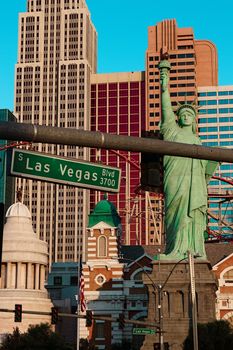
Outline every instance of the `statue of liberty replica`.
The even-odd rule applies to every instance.
[[[215,318],[216,281],[205,252],[204,235],[207,224],[207,185],[218,164],[212,161],[165,155],[163,164],[164,172],[165,220],[166,247],[164,253],[157,256],[152,264],[153,268],[150,280],[144,273],[143,280],[149,290],[148,322],[156,322],[160,327],[156,336],[147,335],[141,348],[142,350],[161,349],[178,350],[183,349],[183,343],[189,332],[193,319],[193,297],[191,291],[191,266],[188,260],[188,251],[195,259],[194,269],[196,277],[194,281],[195,309],[196,321],[201,323],[212,322]],[[172,107],[169,90],[170,63],[166,54],[159,63],[161,94],[161,118],[160,131],[165,141],[176,142],[185,144],[202,145],[196,130],[197,107],[193,104],[179,104],[175,114]]]
[[[187,251],[205,260],[206,256],[204,244],[204,234],[207,224],[207,185],[218,164],[217,162],[189,158],[170,156],[164,156],[164,183],[165,205],[165,217],[166,249],[165,254],[160,259],[179,260],[187,256]],[[162,117],[160,130],[165,141],[179,142],[186,144],[201,145],[201,141],[197,134],[196,125],[197,111],[194,104],[181,104],[174,114],[172,107],[168,87],[169,79],[170,63],[166,60],[162,60],[159,65],[160,75]]]

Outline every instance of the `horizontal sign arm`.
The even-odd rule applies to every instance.
[[[96,148],[120,150],[139,152],[153,153],[163,155],[170,155],[193,158],[219,161],[222,162],[233,162],[233,150],[217,147],[209,147],[164,141],[150,138],[135,137],[110,134],[99,132],[79,130],[75,129],[44,126],[10,122],[0,122],[0,139],[4,140],[25,141],[41,143],[56,144],[90,147]]]

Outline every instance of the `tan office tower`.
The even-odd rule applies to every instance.
[[[90,74],[96,72],[96,32],[91,21],[89,11],[84,0],[27,0],[27,12],[19,15],[18,60],[16,67],[15,100],[15,113],[20,122],[33,123],[43,125],[78,128],[88,130],[90,126]],[[23,201],[29,208],[37,235],[49,243],[49,255],[50,263],[54,261],[77,261],[79,243],[82,243],[82,238],[87,224],[86,220],[89,203],[89,191],[71,187],[30,180],[18,179],[17,186],[23,188]],[[76,147],[58,146],[44,144],[35,146],[39,151],[74,158],[83,159],[89,159],[88,150]]]
[[[210,41],[204,40],[194,40],[193,28],[178,28],[175,20],[166,20],[148,28],[148,48],[146,54],[146,70],[147,92],[147,113],[148,119],[147,126],[148,130],[155,130],[159,128],[158,125],[160,118],[160,90],[158,64],[161,53],[168,53],[171,64],[170,81],[170,91],[174,107],[177,102],[194,102],[197,98],[197,87],[204,86],[216,86],[218,83],[217,54],[215,46]]]
[[[180,103],[197,101],[197,88],[203,86],[216,86],[218,83],[218,77],[217,54],[215,45],[206,40],[194,40],[193,28],[178,28],[175,20],[166,20],[148,28],[148,48],[146,54],[146,110],[147,130],[158,130],[161,113],[160,106],[160,89],[158,64],[162,53],[168,53],[171,64],[170,79],[170,92],[173,106],[176,107],[178,100]],[[147,223],[148,241],[153,242],[154,235],[162,231],[162,223],[158,220],[155,230],[152,221],[151,217]],[[156,212],[162,209],[163,206],[158,196],[153,198],[153,194],[151,194],[152,202]]]

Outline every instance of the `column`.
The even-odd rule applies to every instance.
[[[43,265],[41,265],[40,276],[40,289],[43,290],[44,290],[45,276],[45,266]]]
[[[39,289],[40,275],[40,264],[36,264],[35,271],[35,289],[37,290]]]
[[[27,283],[26,288],[29,289],[33,289],[33,278],[34,278],[32,274],[32,263],[27,263]]]
[[[21,273],[21,263],[19,262],[17,263],[16,264],[16,287],[17,289],[21,289],[22,288]]]
[[[176,312],[175,311],[176,295],[174,294],[177,294],[173,291],[171,291],[170,294],[170,316],[171,318],[175,317]]]
[[[2,262],[1,271],[1,275],[0,279],[1,285],[1,289],[5,289],[6,287],[7,270],[7,264],[3,263]]]
[[[6,279],[7,283],[6,284],[6,288],[9,289],[11,288],[11,264],[9,261],[7,264],[6,275],[7,273]]]

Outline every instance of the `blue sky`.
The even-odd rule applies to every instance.
[[[233,85],[233,0],[216,1],[204,0],[187,1],[181,0],[176,1],[148,0],[87,0],[92,20],[98,33],[98,72],[136,71],[145,70],[145,53],[147,46],[147,32],[148,26],[154,25],[158,22],[167,19],[176,19],[178,27],[193,27],[195,39],[206,39],[212,41],[217,46],[219,67],[219,85]],[[0,108],[6,108],[13,109],[14,84],[14,71],[17,60],[17,47],[18,13],[26,11],[26,0],[10,0],[1,2],[0,9],[0,87]]]

